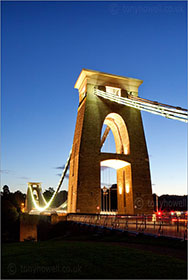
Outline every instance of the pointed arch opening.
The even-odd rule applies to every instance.
[[[131,181],[129,174],[130,165],[127,161],[116,158],[111,154],[121,154],[126,155],[130,154],[130,144],[128,132],[126,125],[123,119],[119,114],[115,113],[109,113],[106,117],[103,123],[101,134],[101,153],[108,153],[107,159],[100,162],[101,168],[101,212],[104,214],[112,213],[116,213],[119,211],[125,212],[126,207],[128,198],[130,197]],[[103,148],[106,147],[106,149]]]
[[[126,154],[124,155],[130,154],[130,143],[127,128],[125,123],[123,119],[119,114],[115,113],[111,113],[107,115],[104,121],[103,125],[106,125],[106,127],[102,136],[101,141],[101,150],[110,132],[112,132],[114,138],[116,151],[117,154]]]

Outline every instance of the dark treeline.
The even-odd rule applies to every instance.
[[[9,187],[5,185],[2,192],[1,193],[1,225],[2,241],[12,241],[19,240],[19,216],[24,205],[25,201],[26,195],[19,191],[14,192],[14,193],[10,192]]]

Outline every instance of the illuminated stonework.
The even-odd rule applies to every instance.
[[[105,124],[111,129],[114,136],[116,147],[116,153],[119,154],[123,153],[124,154],[128,154],[130,151],[130,147],[128,133],[125,123],[123,119],[119,114],[115,113],[111,113],[107,115],[104,121],[104,125]]]
[[[79,90],[79,99],[80,103],[78,111],[70,164],[68,200],[68,213],[100,213],[101,198],[100,179],[100,166],[104,164],[112,164],[116,163],[118,192],[118,214],[125,214],[152,213],[152,195],[148,155],[140,111],[134,108],[129,107],[114,103],[96,96],[94,92],[95,87],[106,92],[109,87],[117,89],[114,93],[123,97],[127,97],[130,91],[134,96],[138,96],[138,88],[142,82],[141,80],[123,77],[100,72],[83,69],[74,87]],[[116,147],[116,153],[101,153],[101,133],[103,124],[105,124],[111,129],[114,136]]]
[[[33,209],[37,209],[42,210],[46,203],[46,202],[42,193],[41,183],[39,182],[28,182],[28,187],[26,199],[26,203],[24,211],[26,212],[30,212]],[[34,195],[34,193],[37,197],[37,201],[35,200]]]

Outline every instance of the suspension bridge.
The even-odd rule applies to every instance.
[[[177,121],[188,123],[188,110],[177,106],[173,106],[138,97],[138,89],[143,81],[137,79],[124,77],[91,70],[83,69],[80,74],[75,85],[79,92],[79,103],[73,143],[58,185],[50,200],[46,201],[42,192],[41,183],[29,181],[24,212],[31,214],[37,214],[64,213],[69,220],[71,216],[74,221],[82,222],[93,223],[93,219],[100,224],[104,213],[101,207],[101,166],[112,167],[116,170],[117,176],[117,208],[115,213],[110,212],[105,214],[113,214],[124,217],[135,217],[141,215],[153,214],[153,203],[149,161],[141,114],[141,110]],[[53,202],[62,185],[66,175],[69,167],[69,176],[68,199],[58,207],[52,207]],[[116,152],[112,153],[102,152],[102,148],[111,130],[115,141]],[[102,136],[102,128],[105,123],[106,128]],[[92,214],[92,222],[88,219]],[[114,219],[110,218],[111,224]],[[136,228],[138,223],[135,222]]]
[[[152,216],[154,212],[149,161],[141,113],[143,111],[177,121],[188,123],[188,110],[181,108],[138,97],[138,88],[144,81],[91,70],[83,69],[80,74],[75,85],[79,93],[79,103],[73,144],[57,187],[50,200],[46,201],[41,188],[41,183],[29,181],[28,186],[25,206],[20,225],[20,240],[22,241],[29,235],[37,239],[37,223],[33,223],[32,216],[41,217],[51,216],[51,224],[61,218],[81,224],[124,231],[145,232],[149,234],[168,235],[186,239],[187,233],[187,217],[179,218],[176,224],[171,218],[168,222],[161,219],[153,220]],[[108,167],[116,169],[117,187],[103,188],[105,197],[101,197],[101,167]],[[55,208],[53,204],[54,200],[60,189],[69,168],[68,200]],[[104,152],[102,148],[111,131],[115,141],[115,152]],[[112,197],[115,193],[116,209],[112,213]],[[107,208],[107,199],[109,203]],[[103,131],[104,124],[106,127]]]

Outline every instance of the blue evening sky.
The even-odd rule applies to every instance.
[[[56,168],[64,165],[68,156],[72,144],[77,114],[78,98],[78,92],[74,89],[74,85],[82,68],[86,68],[144,80],[139,89],[139,96],[176,106],[187,107],[186,81],[187,46],[186,41],[186,2],[61,2],[34,2],[2,2],[2,30],[1,34],[2,42],[2,63],[1,67],[2,79],[2,136],[1,185],[7,184],[11,191],[20,190],[26,192],[28,181],[41,181],[44,189],[50,186],[56,187],[62,170]],[[153,189],[158,194],[187,194],[187,124],[177,121],[171,120],[144,112],[142,114],[149,155]],[[63,187],[67,190],[67,179]]]

